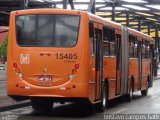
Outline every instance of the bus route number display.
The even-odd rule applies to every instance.
[[[75,60],[78,58],[77,53],[57,53],[56,55],[55,53],[56,59],[62,59]]]

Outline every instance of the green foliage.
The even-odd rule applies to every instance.
[[[5,39],[1,45],[0,48],[0,59],[3,55],[5,61],[6,59],[7,61],[7,53],[8,39],[8,34]]]

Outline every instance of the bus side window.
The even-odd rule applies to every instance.
[[[104,27],[103,30],[103,55],[105,56],[109,56],[109,50],[110,52],[109,47],[109,33],[108,35],[109,28],[108,27]]]
[[[130,58],[138,58],[138,46],[137,37],[132,35],[129,35],[129,52]]]
[[[110,43],[110,54],[111,56],[115,56],[115,50],[116,52],[115,47],[115,43]]]
[[[134,37],[130,35],[129,36],[129,54],[130,58],[134,58]]]
[[[110,41],[115,43],[115,29],[111,28],[113,29],[110,29]]]
[[[138,58],[138,43],[136,38],[135,37],[134,46],[134,58]]]
[[[146,41],[145,44],[146,48],[145,46],[145,57],[146,59],[150,59],[150,45],[149,41]]]
[[[89,22],[89,33],[90,47],[90,52],[91,56],[94,56],[94,31],[93,22]]]
[[[115,29],[111,28],[113,29],[110,29],[110,39],[109,37],[110,41],[110,56],[115,56],[116,54],[116,50],[115,37]]]
[[[121,34],[116,34],[116,50],[117,64],[117,70],[120,70],[120,62],[121,48]]]
[[[104,27],[103,30],[104,31],[103,34],[104,38],[103,43],[103,50],[104,56],[115,56],[116,55],[116,51],[115,36],[115,29],[114,28]]]
[[[146,49],[145,40],[142,40],[142,59],[146,59],[146,53],[145,55],[146,50],[144,49]]]

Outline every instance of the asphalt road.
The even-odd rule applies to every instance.
[[[148,96],[144,97],[141,96],[140,92],[134,94],[134,98],[132,102],[130,102],[122,101],[121,99],[117,99],[111,102],[110,104],[112,104],[105,112],[101,113],[100,113],[93,109],[81,104],[70,103],[64,104],[66,105],[55,104],[53,111],[48,113],[42,112],[37,112],[33,110],[31,106],[23,108],[12,110],[1,113],[0,120],[4,118],[5,116],[18,119],[19,120],[58,120],[64,120],[69,119],[67,120],[73,119],[82,120],[80,119],[93,120],[98,120],[109,119],[108,116],[114,114],[118,115],[120,114],[122,118],[124,115],[137,114],[159,114],[160,112],[160,80],[155,80],[154,83],[154,87],[150,89],[149,88],[149,92]],[[160,115],[156,118],[159,120],[160,119]],[[135,119],[129,118],[128,117],[129,120],[133,120]],[[142,116],[140,117],[146,117],[144,116],[140,115]]]
[[[2,80],[6,80],[6,70],[0,70],[0,82]]]
[[[6,71],[4,70],[0,70],[0,96],[6,96]]]

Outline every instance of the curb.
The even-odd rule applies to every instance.
[[[153,80],[159,80],[160,78],[160,76],[157,76],[153,77]]]
[[[23,103],[11,105],[0,107],[0,112],[4,112],[10,110],[16,109],[29,106],[31,105],[31,102],[25,102]]]
[[[0,107],[0,112],[4,112],[10,110],[17,109],[22,107],[26,107],[31,105],[31,102],[28,100],[24,101],[16,102],[14,104],[12,103],[11,102],[6,105]],[[11,98],[4,96],[6,97],[0,96],[0,100],[5,100],[3,101],[10,100],[11,100]]]

